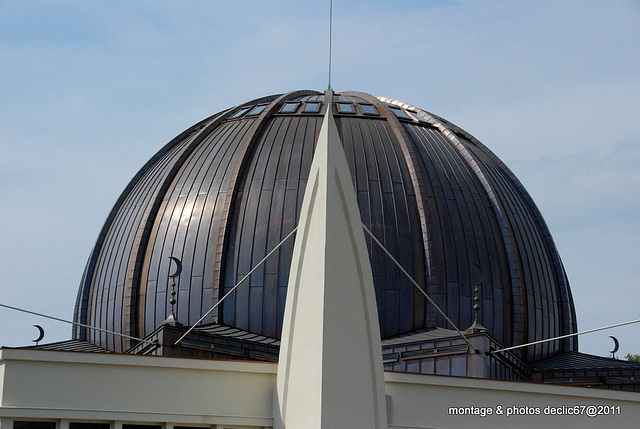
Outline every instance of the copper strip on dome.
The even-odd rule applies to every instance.
[[[414,191],[421,226],[425,258],[426,280],[425,288],[431,284],[433,278],[437,276],[436,268],[432,262],[433,260],[431,241],[431,236],[428,225],[428,219],[430,212],[427,208],[427,201],[422,197],[426,194],[425,189],[425,185],[413,146],[406,143],[411,140],[402,127],[396,116],[390,111],[384,102],[378,98],[366,93],[351,91],[347,91],[342,94],[357,97],[370,103],[376,107],[381,115],[387,120],[405,159],[411,179],[412,184]],[[425,313],[425,320],[427,316]]]
[[[284,113],[278,108],[288,100],[303,103],[320,102],[321,92],[302,91],[260,98],[223,112],[227,120],[216,115],[180,135],[147,163],[116,203],[90,258],[75,312],[98,326],[148,333],[162,323],[167,305],[166,256],[175,255],[185,261],[185,275],[180,281],[177,317],[189,326],[211,307],[239,278],[295,225],[304,183],[320,115],[297,111]],[[549,267],[562,265],[538,221],[536,213],[497,159],[453,124],[398,101],[400,107],[420,112],[402,120],[388,108],[395,101],[347,91],[333,101],[354,104],[355,114],[335,114],[355,184],[363,221],[401,261],[459,326],[465,325],[472,313],[467,285],[473,274],[471,263],[476,260],[488,268],[487,295],[482,310],[492,320],[487,325],[507,346],[523,341],[513,337],[514,314],[522,318],[515,328],[523,337],[553,332],[574,321],[572,304],[561,296],[562,273]],[[251,286],[219,307],[215,321],[275,337],[281,325],[280,307],[286,294],[289,250],[286,246],[251,277]],[[424,300],[376,249],[370,252],[381,309],[381,325],[389,336],[445,322]],[[516,276],[518,284],[523,284],[522,299],[512,296],[514,267],[521,255],[513,242],[523,239],[521,249],[544,262],[531,260],[532,276],[538,276],[546,291],[536,291],[537,285]],[[527,293],[544,306],[527,333]],[[511,235],[512,245],[504,240],[505,231],[512,228],[507,217],[521,215],[528,219],[516,221],[520,236]],[[265,105],[261,114],[232,117],[236,111]],[[373,105],[381,115],[366,116],[358,105]],[[217,127],[210,121],[221,118]]]
[[[518,273],[522,272],[518,259],[510,249],[516,249],[515,241],[509,224],[504,215],[504,210],[492,187],[480,167],[475,161],[471,155],[439,117],[416,107],[403,102],[399,100],[381,97],[384,102],[403,108],[408,108],[416,111],[424,116],[432,125],[438,129],[441,133],[460,154],[470,167],[472,172],[475,174],[488,195],[500,225],[507,255],[512,266],[512,282],[516,282],[512,287],[515,310],[520,306],[526,307],[526,295],[524,286]],[[525,313],[518,314],[516,310],[514,317],[521,320],[514,325],[514,342],[522,342],[526,341],[527,332],[525,328],[526,324]]]
[[[74,314],[74,320],[80,323],[88,324],[88,320],[89,294],[93,283],[94,273],[98,259],[103,247],[104,241],[111,226],[118,212],[128,197],[131,192],[141,179],[153,165],[190,134],[202,128],[210,121],[217,116],[225,112],[221,112],[207,118],[190,127],[175,137],[161,149],[150,159],[145,164],[129,182],[110,211],[100,232],[98,238],[89,258],[83,274],[83,279],[78,292]],[[84,328],[78,329],[74,326],[72,336],[81,340],[86,340],[86,331]]]
[[[149,268],[144,264],[150,237],[152,233],[156,218],[167,193],[174,184],[176,178],[195,150],[209,134],[213,130],[235,113],[238,108],[232,108],[215,117],[199,130],[180,155],[171,168],[166,174],[160,187],[158,187],[153,199],[153,203],[146,209],[144,221],[139,224],[134,248],[139,250],[134,253],[129,261],[129,268],[125,286],[125,297],[130,301],[126,304],[126,316],[124,330],[130,335],[145,335],[144,318],[140,317],[139,307],[144,305],[145,296],[141,292],[141,279],[145,277],[145,270]],[[124,349],[129,349],[133,344],[125,344]],[[137,302],[139,297],[142,302]]]
[[[223,289],[223,278],[224,254],[225,248],[229,235],[229,223],[230,215],[233,211],[233,206],[238,189],[239,183],[238,179],[242,172],[246,167],[249,159],[248,155],[261,135],[267,124],[266,119],[278,113],[281,104],[297,97],[309,95],[320,95],[321,93],[316,91],[302,90],[288,93],[271,100],[269,105],[259,116],[257,121],[253,124],[244,138],[235,163],[233,167],[222,210],[218,239],[215,251],[213,287],[213,295],[214,301],[211,305],[215,305],[221,294]],[[216,310],[212,316],[217,321],[219,312]]]
[[[575,309],[564,271],[556,248],[548,228],[530,195],[511,171],[503,162],[475,138],[460,128],[430,113],[398,100],[383,98],[385,102],[404,108],[415,110],[426,117],[430,123],[437,127],[468,164],[471,169],[476,175],[488,194],[502,227],[507,253],[514,270],[512,280],[520,284],[513,287],[514,309],[519,320],[514,326],[514,333],[519,333],[514,340],[514,344],[520,344],[530,341],[529,334],[527,314],[529,319],[536,317],[532,305],[527,303],[528,299],[524,282],[524,270],[520,261],[520,257],[513,227],[506,214],[501,199],[497,197],[490,180],[475,157],[458,138],[457,133],[461,134],[479,148],[508,176],[526,202],[528,207],[534,214],[536,223],[552,255],[551,262],[555,267],[556,275],[559,285],[564,317],[560,332],[567,334],[576,331],[575,322]],[[577,349],[577,338],[566,335],[564,349],[573,350]],[[555,301],[551,297],[540,297],[535,300],[542,300]],[[529,309],[521,312],[518,317],[517,308]],[[533,354],[540,355],[539,351],[534,351]],[[540,333],[536,327],[535,332]],[[556,288],[551,288],[552,293]]]

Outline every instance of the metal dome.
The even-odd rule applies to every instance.
[[[180,134],[149,160],[127,186],[107,218],[88,261],[79,290],[75,313],[77,322],[142,338],[158,327],[170,313],[169,256],[181,258],[184,268],[179,281],[176,316],[183,324],[193,325],[208,309],[296,226],[316,139],[325,109],[333,109],[353,178],[363,222],[461,329],[473,322],[473,285],[480,263],[485,273],[481,291],[480,321],[505,347],[577,331],[574,305],[563,266],[548,229],[531,197],[510,170],[488,149],[464,130],[437,116],[396,100],[355,92],[338,93],[329,107],[322,93],[310,90],[260,98],[209,117]],[[270,337],[280,336],[293,242],[286,243],[203,323],[219,323]],[[383,338],[429,327],[448,327],[445,321],[374,244],[368,241]],[[103,332],[77,327],[73,336],[120,352],[130,346],[129,341]],[[524,358],[534,360],[578,347],[574,338],[529,347]]]

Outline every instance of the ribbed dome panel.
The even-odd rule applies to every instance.
[[[482,271],[480,320],[490,333],[506,346],[576,332],[574,307],[564,269],[546,224],[526,190],[501,161],[475,138],[442,118],[397,101],[360,93],[339,94],[328,107],[322,94],[311,91],[300,91],[251,101],[208,118],[175,138],[148,162],[129,184],[109,215],[88,262],[79,291],[75,318],[79,322],[141,338],[156,329],[170,313],[170,256],[180,258],[184,268],[178,284],[176,315],[183,324],[192,325],[295,228],[324,109],[333,109],[356,191],[363,222],[462,330],[473,322],[473,288]],[[216,322],[273,337],[280,336],[293,244],[291,239],[203,322]],[[443,317],[420,295],[383,252],[367,237],[374,279],[382,336],[386,337],[434,326],[450,328]],[[81,328],[73,335],[120,352],[131,345],[130,340]],[[575,341],[568,339],[531,348],[521,356],[531,361],[576,347]]]

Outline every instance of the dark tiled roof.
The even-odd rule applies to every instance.
[[[441,328],[433,328],[413,332],[388,338],[382,340],[382,347],[388,347],[396,345],[417,342],[438,340],[443,338],[460,337],[460,335],[457,331]]]
[[[531,365],[535,371],[543,371],[547,370],[558,371],[566,370],[607,369],[640,369],[640,363],[632,362],[620,359],[615,359],[587,354],[578,352],[568,351],[570,352],[564,352],[552,357],[532,363]]]
[[[110,351],[100,347],[90,342],[72,339],[74,340],[69,340],[45,344],[39,345],[20,347],[9,347],[7,348],[20,349],[32,349],[43,350],[60,351],[83,352],[106,353],[111,353]]]
[[[205,333],[218,336],[239,340],[241,340],[258,343],[266,345],[280,346],[280,341],[277,339],[249,332],[238,328],[215,324],[212,324],[194,329],[195,332]]]

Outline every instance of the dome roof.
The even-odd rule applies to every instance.
[[[354,182],[363,222],[462,330],[473,322],[473,284],[480,276],[478,264],[484,268],[479,318],[490,334],[506,346],[576,332],[576,317],[568,281],[548,228],[531,198],[512,172],[488,149],[468,133],[440,117],[398,101],[356,92],[338,93],[329,107],[322,93],[313,91],[300,91],[257,99],[211,116],[178,135],[149,160],[127,186],[109,214],[88,261],[79,290],[74,318],[77,322],[142,338],[153,331],[170,315],[169,256],[180,258],[184,267],[178,285],[176,316],[183,324],[192,325],[296,226],[315,143],[326,108],[333,109]],[[280,337],[293,244],[290,240],[277,251],[203,323],[219,323],[270,337]],[[413,287],[386,256],[367,237],[383,338],[431,327],[448,327],[446,321]],[[120,352],[132,345],[124,338],[79,327],[73,336]],[[574,338],[528,347],[527,360],[544,358],[563,350],[578,349]]]

